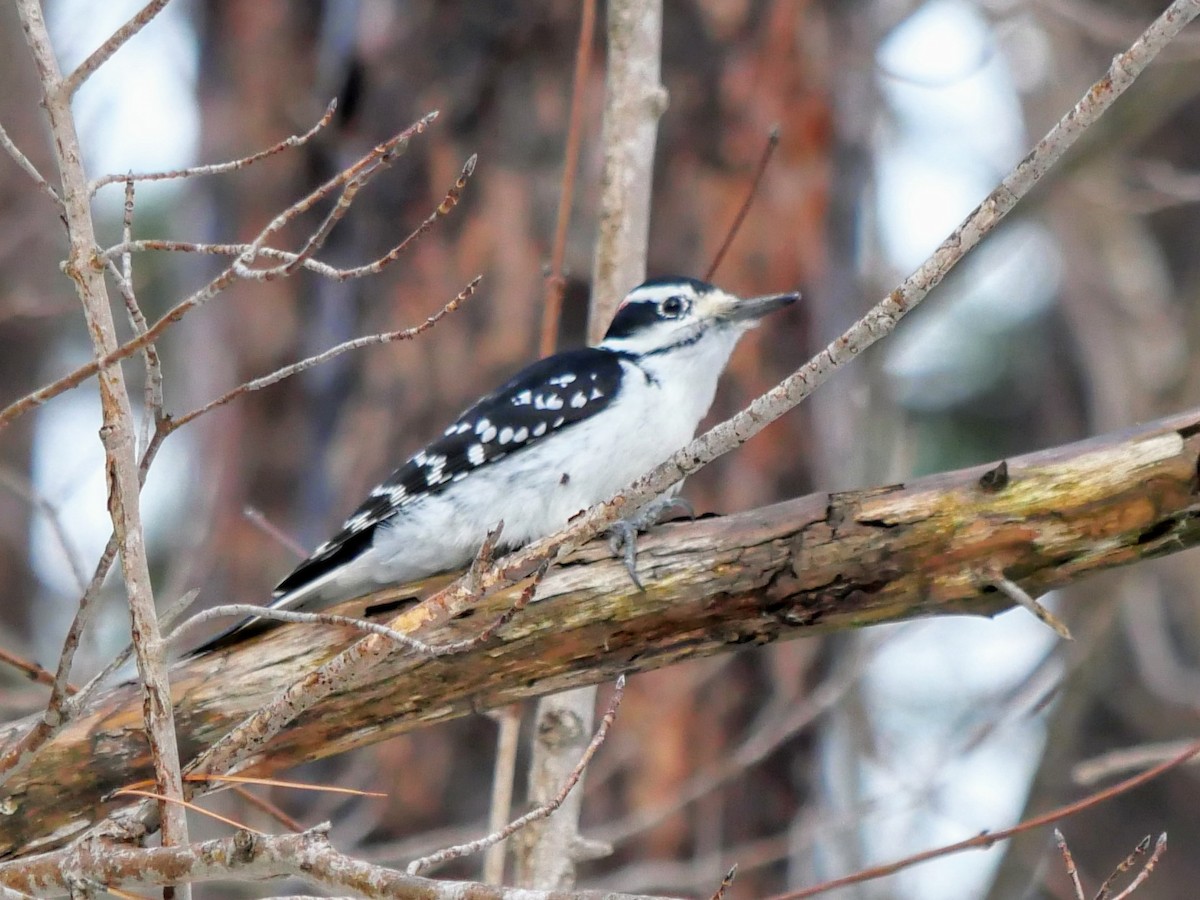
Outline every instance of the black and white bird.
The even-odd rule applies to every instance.
[[[691,440],[714,399],[717,382],[740,338],[765,315],[799,299],[795,292],[743,300],[710,284],[684,277],[650,279],[627,294],[600,345],[563,352],[534,363],[467,409],[438,437],[379,484],[334,535],[277,585],[270,608],[312,612],[391,584],[399,584],[470,564],[488,532],[502,521],[501,548],[511,549],[561,530],[572,516],[608,498],[662,462]],[[631,576],[634,527],[646,527],[671,499],[666,496],[614,531],[627,547]],[[240,639],[256,619],[241,623],[195,652]]]

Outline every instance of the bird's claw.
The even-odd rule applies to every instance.
[[[609,530],[609,545],[614,556],[622,556],[624,564],[631,580],[639,592],[646,591],[636,572],[637,548],[637,539],[639,534],[662,521],[666,513],[673,510],[683,512],[691,519],[695,518],[694,508],[688,500],[677,496],[659,498],[643,507],[627,519],[620,520],[612,525]]]
[[[609,531],[609,546],[614,556],[622,556],[625,567],[632,582],[639,592],[645,592],[645,588],[636,574],[637,538],[639,530],[636,524],[629,520],[620,520],[612,525]]]

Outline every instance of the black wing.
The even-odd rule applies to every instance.
[[[468,408],[441,436],[391,474],[344,523],[340,531],[320,547],[275,588],[276,597],[293,591],[352,560],[371,545],[375,528],[421,497],[437,494],[481,468],[536,444],[539,440],[587,418],[610,404],[619,393],[621,381],[620,355],[597,348],[586,348],[553,355],[529,366],[497,390]]]

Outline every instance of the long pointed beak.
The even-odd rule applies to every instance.
[[[798,292],[791,292],[744,299],[736,299],[722,314],[723,318],[733,321],[758,320],[773,311],[796,302],[801,297]]]

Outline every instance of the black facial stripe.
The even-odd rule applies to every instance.
[[[617,312],[605,335],[605,339],[628,337],[647,328],[661,319],[656,304],[648,301],[637,301],[625,304]]]

